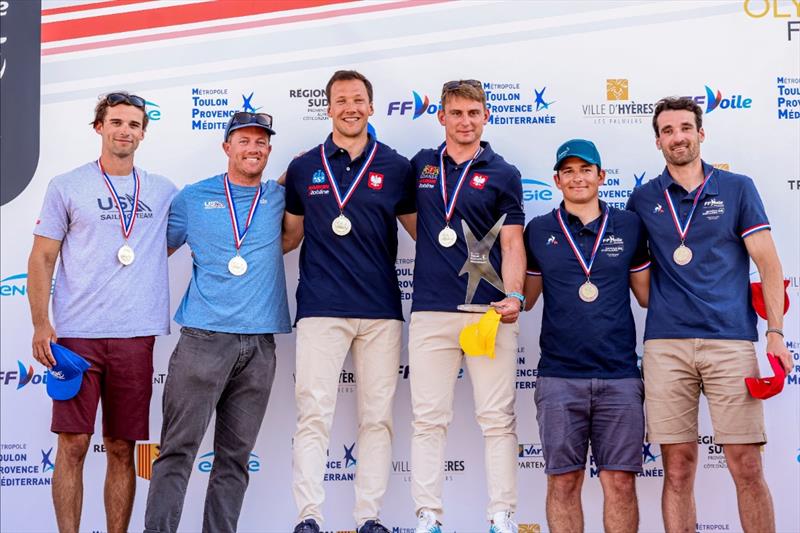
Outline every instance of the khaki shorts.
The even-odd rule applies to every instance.
[[[643,368],[645,387],[645,399],[648,441],[661,444],[670,444],[696,441],[698,437],[698,406],[701,389],[707,398],[716,444],[764,444],[766,437],[762,401],[749,395],[743,378],[760,375],[753,342],[741,340],[690,339],[654,339],[644,342]]]

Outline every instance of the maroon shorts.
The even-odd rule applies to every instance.
[[[81,387],[77,395],[69,400],[54,400],[51,431],[61,433],[93,434],[98,403],[102,398],[103,426],[103,437],[132,441],[149,439],[149,414],[152,389],[154,335],[145,337],[88,339],[78,338],[59,338],[58,343],[84,357],[92,365],[84,375]]]

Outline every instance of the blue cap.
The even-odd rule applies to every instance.
[[[79,355],[72,351],[60,345],[50,342],[51,350],[56,363],[49,371],[46,388],[49,396],[55,400],[67,400],[73,398],[78,392],[81,385],[84,372],[91,366],[89,362]]]
[[[582,139],[572,139],[564,143],[558,148],[556,162],[553,170],[558,171],[563,160],[569,157],[577,157],[585,161],[590,164],[594,164],[601,168],[601,160],[600,155],[595,145],[590,141]]]

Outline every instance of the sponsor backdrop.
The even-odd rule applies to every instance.
[[[665,95],[693,96],[706,111],[706,161],[753,177],[764,199],[789,285],[792,304],[786,319],[786,340],[800,366],[800,240],[800,6],[790,1],[572,2],[455,2],[438,0],[247,2],[44,1],[41,22],[41,123],[39,167],[30,176],[6,174],[6,142],[38,113],[17,116],[12,125],[3,84],[3,192],[0,302],[2,306],[0,479],[1,531],[36,532],[56,530],[49,494],[57,440],[49,431],[50,403],[44,392],[45,373],[30,355],[31,328],[26,297],[26,262],[32,240],[31,232],[49,179],[98,156],[99,139],[87,124],[98,94],[123,87],[147,98],[151,123],[135,160],[144,168],[167,176],[180,186],[225,170],[221,128],[237,109],[273,113],[277,132],[265,178],[276,180],[294,155],[321,142],[330,130],[323,87],[335,68],[357,68],[375,85],[373,127],[378,137],[408,157],[443,140],[443,132],[435,117],[442,82],[465,77],[483,80],[492,114],[484,138],[522,173],[527,218],[546,213],[560,201],[551,170],[557,145],[578,135],[596,141],[609,177],[600,194],[611,206],[624,207],[631,190],[658,175],[664,165],[649,124],[654,101]],[[240,532],[288,531],[296,520],[291,493],[291,441],[295,418],[293,395],[294,334],[278,338],[278,373],[261,434],[248,464],[251,478],[240,521]],[[457,384],[456,409],[446,454],[445,531],[485,531],[485,487],[481,436],[474,418],[468,373]],[[533,405],[541,305],[522,317],[518,361],[519,508],[516,517],[525,532],[545,531],[543,460]],[[766,475],[775,498],[779,532],[800,531],[799,376],[796,369],[782,394],[766,403],[769,442],[763,452]],[[340,396],[328,453],[325,530],[352,530],[353,476],[358,459],[354,391],[359,385],[349,358],[340,376]],[[720,445],[715,444],[705,403],[701,409],[697,487],[698,531],[740,531],[733,486]],[[381,518],[398,532],[411,531],[416,522],[409,492],[410,405],[406,354],[398,370],[392,474]],[[152,460],[158,455],[161,394],[178,327],[171,336],[157,339],[150,440],[137,445],[137,492],[131,530],[141,530]],[[643,531],[662,531],[659,500],[664,468],[658,445],[643,444],[644,472],[638,482]],[[101,493],[105,460],[99,424],[87,457],[82,531],[105,530]],[[205,486],[214,458],[208,435],[196,458],[183,514],[182,531],[200,531]],[[14,61],[32,61],[5,51],[24,40],[4,21],[28,1],[1,1],[4,76],[15,75]],[[601,531],[602,493],[590,456],[584,496],[588,531]],[[413,296],[414,248],[403,233],[397,265],[406,314]],[[174,311],[190,276],[190,252],[185,248],[170,259],[171,300]],[[297,254],[287,255],[287,285],[292,296],[297,285]],[[113,213],[110,198],[98,198],[98,209]],[[644,311],[635,309],[640,340]]]

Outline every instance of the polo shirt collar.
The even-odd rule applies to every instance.
[[[335,144],[332,138],[332,134],[333,133],[329,134],[324,143],[324,150],[327,158],[332,158],[337,154],[341,148]],[[363,152],[355,159],[357,159],[363,156],[371,150],[373,145],[376,141],[375,137],[370,133],[368,133],[368,141],[365,147]]]
[[[563,199],[558,209],[561,213],[562,217],[570,228],[579,230],[584,228],[596,235],[600,228],[600,224],[607,205],[604,201],[598,200],[600,205],[601,215],[597,218],[584,226],[578,217],[569,213],[565,208]],[[609,218],[606,229],[606,233],[613,233],[614,227],[614,218],[611,212],[609,214]]]
[[[480,145],[482,149],[480,153],[477,158],[473,164],[473,166],[479,163],[489,163],[493,159],[495,154],[490,145],[487,141],[480,141]],[[446,142],[442,142],[437,149],[437,157],[446,146]],[[446,159],[455,164],[455,163],[449,155],[446,155]]]
[[[713,166],[701,160],[703,175],[706,176],[712,171],[712,175],[703,192],[702,197],[711,195],[715,196],[719,194],[719,187],[718,180],[719,170],[714,168]],[[657,179],[660,187],[663,191],[671,187],[680,191],[684,191],[684,189],[678,184],[674,180],[670,174],[666,165],[661,175]]]

